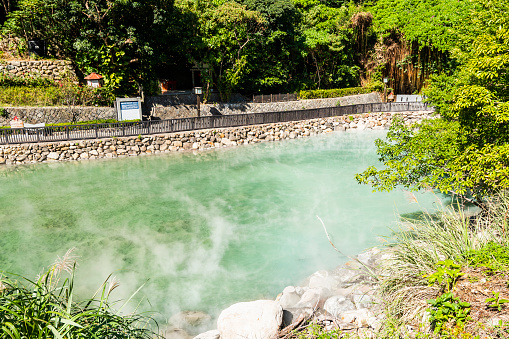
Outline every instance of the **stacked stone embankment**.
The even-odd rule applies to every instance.
[[[0,126],[9,126],[11,120],[16,117],[26,123],[36,124],[39,123],[53,124],[60,123],[68,123],[71,121],[88,121],[106,119],[117,119],[117,113],[115,108],[107,107],[7,107],[3,109],[6,113],[6,116],[0,116]]]
[[[28,75],[38,76],[54,80],[61,80],[66,76],[75,74],[71,61],[61,60],[27,60],[23,61],[0,61],[0,73],[4,73],[19,76],[30,76]]]
[[[175,133],[144,136],[109,138],[74,141],[68,141],[34,144],[18,144],[0,145],[0,165],[18,165],[32,163],[63,161],[72,161],[107,158],[115,158],[191,150],[203,150],[287,139],[301,138],[336,131],[374,129],[383,129],[388,128],[394,116],[399,114],[408,125],[431,117],[432,112],[406,112],[404,113],[370,113],[347,116],[250,126],[230,128],[212,129]]]

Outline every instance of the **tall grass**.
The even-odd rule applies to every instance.
[[[115,310],[109,301],[110,294],[119,284],[113,279],[109,279],[103,283],[94,296],[88,300],[76,301],[74,297],[74,273],[75,263],[72,259],[72,251],[51,266],[47,272],[34,281],[14,275],[10,278],[0,278],[0,338],[20,339],[25,338],[54,338],[58,339],[85,338],[153,338],[158,336],[149,328],[154,322],[149,318],[138,314],[120,315],[120,310]],[[65,273],[68,278],[62,278]]]
[[[441,286],[430,286],[425,276],[435,272],[439,261],[450,259],[459,264],[468,265],[468,256],[473,251],[477,251],[491,243],[495,243],[505,246],[509,246],[509,238],[507,230],[507,216],[509,204],[509,196],[504,193],[486,201],[486,210],[475,216],[469,216],[465,214],[463,207],[458,204],[442,208],[434,214],[425,214],[421,220],[403,220],[400,229],[394,232],[392,244],[385,250],[387,259],[383,261],[381,269],[382,281],[380,291],[382,300],[386,300],[386,306],[390,316],[400,320],[404,323],[414,323],[420,320],[427,305],[425,300],[436,298],[441,292]]]

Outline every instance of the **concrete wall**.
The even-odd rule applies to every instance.
[[[302,100],[284,102],[262,103],[228,103],[202,104],[200,112],[201,116],[210,115],[225,115],[250,113],[273,112],[296,110],[317,108],[330,107],[341,105],[343,106],[357,104],[382,102],[378,93],[370,93],[368,94],[355,95],[337,98]],[[178,104],[164,105],[147,97],[145,109],[153,116],[163,119],[181,118],[197,116],[197,110],[196,105],[184,105]]]
[[[7,107],[3,109],[7,113],[6,116],[0,116],[0,126],[9,126],[9,122],[16,116],[24,122],[35,124],[36,123],[67,123],[73,121],[85,121],[101,119],[117,119],[117,114],[115,108],[105,107],[76,107],[72,108],[66,107]]]
[[[213,129],[137,137],[125,137],[52,143],[0,145],[0,165],[16,165],[32,163],[81,160],[135,156],[191,150],[204,150],[214,148],[231,147],[239,145],[288,139],[303,138],[308,136],[336,131],[372,129],[383,129],[388,127],[395,115],[400,115],[408,125],[431,117],[431,112],[407,112],[405,113],[370,113],[355,115],[351,118],[346,116],[282,123],[219,129]]]
[[[0,72],[20,76],[32,74],[47,78],[54,80],[61,80],[66,73],[74,74],[74,70],[70,61],[60,60],[28,60],[26,61],[0,61]]]
[[[201,115],[224,115],[249,113],[272,112],[306,109],[328,107],[332,107],[338,105],[351,105],[356,104],[381,102],[380,96],[376,93],[356,95],[338,98],[318,99],[268,103],[238,103],[216,104],[207,104],[201,105]],[[0,116],[0,126],[8,126],[10,120],[16,116],[25,122],[32,123],[63,123],[73,121],[82,121],[102,119],[117,119],[116,109],[108,107],[76,107],[72,108],[64,107],[5,107],[6,117]],[[183,105],[178,104],[169,106],[162,106],[154,102],[150,97],[145,99],[148,106],[152,105],[152,111],[144,111],[144,114],[152,113],[152,116],[162,119],[168,119],[190,117],[195,117],[197,114],[196,105]]]

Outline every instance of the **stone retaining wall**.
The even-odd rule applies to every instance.
[[[369,103],[377,103],[382,102],[379,94],[374,92],[372,93],[348,96],[336,98],[301,100],[284,102],[262,103],[227,103],[205,104],[201,105],[201,116],[212,115],[225,115],[250,113],[273,112],[297,110],[318,108],[351,105]],[[193,117],[197,116],[197,110],[196,105],[184,105],[177,102],[170,104],[164,104],[157,101],[158,97],[146,98],[145,108],[146,112],[161,119],[167,119]]]
[[[203,130],[137,137],[125,137],[90,140],[33,144],[0,145],[0,165],[15,165],[44,162],[68,161],[135,156],[190,150],[203,150],[215,148],[229,147],[238,145],[306,137],[313,135],[353,129],[361,130],[366,129],[381,129],[388,128],[394,116],[401,115],[407,125],[431,117],[431,112],[407,112],[405,113],[373,113],[291,122],[241,127]]]
[[[36,123],[44,123],[48,124],[53,123],[68,123],[74,121],[86,121],[102,119],[117,119],[117,113],[115,108],[107,107],[5,107],[6,116],[0,116],[0,126],[9,126],[9,122],[16,116],[24,122],[35,124]]]
[[[263,103],[249,103],[209,104],[201,105],[201,116],[214,115],[222,115],[284,111],[316,108],[331,107],[336,106],[339,102],[341,106],[349,105],[381,102],[380,96],[376,93],[348,96],[339,98],[315,99],[285,102]],[[75,107],[4,107],[5,116],[0,116],[0,126],[9,126],[9,122],[16,116],[25,122],[34,124],[37,123],[44,123],[48,124],[57,123],[64,123],[74,121],[85,121],[103,119],[117,119],[117,114],[115,108],[109,107],[85,107],[77,106]],[[184,105],[162,106],[156,103],[151,110],[152,116],[161,119],[171,119],[197,116],[196,105]],[[150,112],[145,108],[144,114],[146,115]],[[147,97],[146,102],[152,102]]]
[[[29,60],[25,61],[0,61],[0,72],[12,74],[17,76],[21,76],[31,74],[37,75],[54,80],[61,80],[65,74],[75,74],[71,62],[63,60]]]

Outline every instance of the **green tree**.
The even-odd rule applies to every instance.
[[[355,53],[354,33],[351,24],[351,17],[360,10],[353,5],[336,8],[326,6],[317,0],[295,0],[296,5],[303,14],[303,20],[300,28],[304,39],[304,48],[303,53],[308,61],[307,64],[310,70],[311,78],[311,87],[320,88],[352,87],[358,85],[359,79],[359,68],[354,57]]]
[[[262,38],[256,41],[256,47],[248,57],[249,74],[241,83],[242,89],[249,92],[259,92],[263,93],[289,91],[295,90],[298,86],[298,70],[303,61],[301,54],[301,45],[302,39],[297,30],[301,17],[291,0],[245,0],[241,2],[246,5],[248,9],[258,11],[265,20],[265,26]]]
[[[462,64],[454,74],[434,77],[425,93],[431,102],[437,106],[441,118],[425,123],[419,128],[410,128],[397,124],[392,127],[387,141],[377,141],[380,159],[385,165],[384,169],[369,168],[357,176],[359,182],[372,184],[376,190],[385,190],[392,189],[398,185],[413,189],[428,187],[472,197],[477,204],[481,204],[484,197],[509,186],[509,107],[507,87],[509,80],[506,70],[509,65],[509,52],[506,47],[509,43],[509,21],[505,14],[509,9],[509,1],[505,0],[495,2],[487,0],[476,0],[471,15],[472,21],[461,33],[470,48],[463,52],[456,51]]]
[[[161,41],[174,41],[166,28],[170,26],[174,10],[172,1],[156,0],[136,1],[114,0],[19,0],[19,10],[12,12],[4,26],[4,31],[27,39],[38,38],[46,39],[50,55],[73,60],[78,69],[84,73],[95,71],[104,75],[108,86],[121,92],[129,93],[137,90],[136,83],[148,82],[157,77],[154,70],[162,55],[170,46]]]
[[[253,49],[257,40],[261,39],[266,23],[259,12],[247,10],[245,6],[229,1],[215,1],[217,2],[184,0],[177,3],[183,10],[193,12],[198,21],[199,39],[194,39],[193,57],[194,61],[204,64],[212,74],[212,77],[206,80],[212,81],[217,87],[223,100],[228,100],[231,94],[239,88],[239,84],[249,72],[248,61],[249,55],[255,53]],[[201,73],[206,76],[206,71]]]

